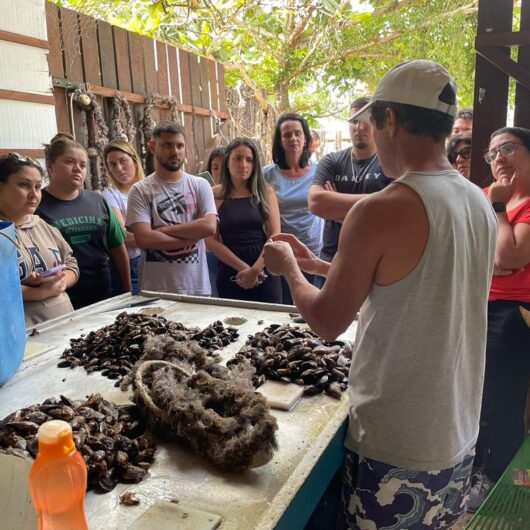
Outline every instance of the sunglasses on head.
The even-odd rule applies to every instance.
[[[39,162],[34,158],[14,152],[9,152],[6,156],[15,160],[21,163],[30,165],[39,169],[43,169],[42,168]]]

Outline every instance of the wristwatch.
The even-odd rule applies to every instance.
[[[502,202],[493,202],[492,205],[494,211],[498,213],[501,213],[506,212],[506,204]]]

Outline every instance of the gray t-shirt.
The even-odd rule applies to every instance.
[[[129,193],[126,226],[130,227],[135,223],[148,223],[154,228],[170,225],[186,223],[210,214],[217,214],[213,193],[208,182],[204,179],[184,173],[181,179],[175,183],[163,181],[154,173],[133,186]],[[195,245],[171,251],[165,250],[148,250],[143,252],[139,270],[141,289],[191,295],[211,295],[211,288],[207,266],[204,241],[202,240]]]
[[[487,300],[492,273],[497,229],[496,217],[483,191],[455,171],[412,172],[394,182],[411,187],[420,197],[428,214],[429,236],[424,253],[414,270],[402,279],[388,286],[373,284],[360,312],[356,341],[349,377],[350,415],[346,446],[358,454],[393,466],[426,471],[446,469],[460,463],[475,445],[478,433],[484,370],[487,322]]]

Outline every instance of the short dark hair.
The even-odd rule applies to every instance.
[[[530,129],[519,127],[505,127],[495,131],[491,134],[490,141],[495,137],[502,134],[508,134],[512,135],[516,137],[521,141],[528,151],[530,151]]]
[[[219,147],[212,150],[209,155],[206,167],[206,171],[208,171],[211,175],[213,161],[217,158],[219,158],[223,159],[226,151],[226,149],[221,147]]]
[[[453,165],[456,161],[457,156],[456,155],[456,150],[459,144],[463,143],[471,146],[472,142],[472,136],[468,132],[463,134],[459,134],[451,136],[448,141],[447,148],[447,154],[449,162]]]
[[[287,121],[297,121],[301,123],[305,138],[305,141],[302,154],[300,157],[299,164],[302,168],[306,167],[309,163],[310,156],[311,134],[308,123],[301,115],[294,113],[284,113],[277,120],[274,133],[272,149],[272,157],[274,162],[282,169],[289,169],[286,161],[285,152],[281,142],[281,125]]]
[[[10,175],[11,175],[17,172],[23,167],[28,166],[37,169],[42,177],[44,176],[44,170],[37,160],[15,152],[11,152],[4,155],[0,156],[0,183],[6,183]]]
[[[371,100],[371,96],[369,95],[365,95],[356,99],[352,102],[350,106],[350,110],[354,108],[359,109],[363,107],[368,104]]]
[[[473,120],[473,109],[470,107],[462,107],[462,108],[458,110],[456,114],[455,119]]]
[[[386,108],[394,110],[398,122],[408,133],[420,136],[430,137],[437,142],[441,142],[445,140],[452,130],[453,122],[453,117],[440,111],[428,109],[411,105],[392,102],[380,101],[376,101],[373,105],[371,109],[372,120],[378,130],[384,126],[386,119]]]
[[[167,121],[162,121],[157,123],[152,132],[152,138],[156,139],[160,137],[162,133],[182,134],[186,139],[186,135],[184,127],[180,124],[175,122]]]

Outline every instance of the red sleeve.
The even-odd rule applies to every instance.
[[[516,213],[511,221],[511,224],[515,224],[520,223],[530,224],[530,200],[528,200],[520,206],[520,210]]]

